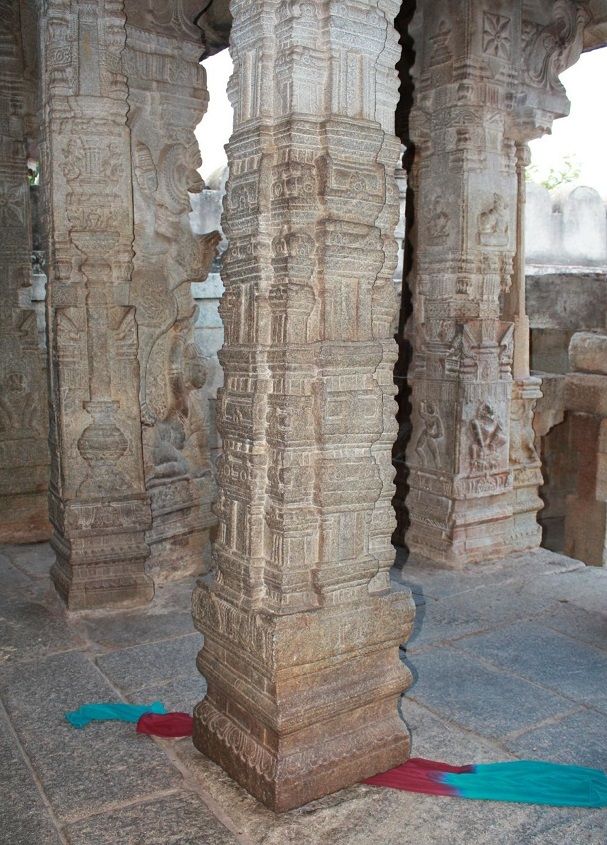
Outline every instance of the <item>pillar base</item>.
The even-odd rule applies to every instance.
[[[410,750],[409,734],[396,709],[401,694],[411,683],[411,673],[399,660],[398,647],[410,634],[415,609],[409,592],[367,597],[364,602],[280,616],[243,610],[219,596],[214,588],[202,585],[195,591],[193,605],[195,624],[205,634],[205,643],[197,661],[200,671],[207,677],[208,695],[194,710],[194,745],[259,800],[277,812],[297,807],[405,762]]]
[[[206,488],[202,490],[204,497],[200,495],[198,485],[188,478],[184,478],[149,486],[152,515],[152,526],[146,533],[146,541],[150,549],[146,570],[152,575],[156,583],[181,579],[189,576],[205,574],[211,569],[210,531],[216,520],[211,511],[211,496]]]
[[[66,604],[68,609],[73,611],[117,607],[139,606],[150,602],[154,595],[154,582],[145,572],[145,561],[149,553],[148,547],[143,542],[138,549],[129,548],[129,558],[116,554],[115,543],[108,542],[104,552],[100,547],[95,555],[91,551],[86,549],[86,541],[77,541],[68,546],[55,534],[50,543],[58,558],[51,569],[51,578],[57,591]]]
[[[461,568],[467,565],[491,561],[511,554],[512,518],[511,491],[504,493],[498,502],[495,496],[454,501],[439,500],[435,503],[428,491],[422,491],[427,514],[420,508],[411,509],[411,525],[406,536],[406,542],[410,554],[446,567]],[[486,483],[485,479],[463,479],[459,482],[468,486]],[[434,506],[440,513],[435,517]],[[409,503],[411,507],[411,493]]]

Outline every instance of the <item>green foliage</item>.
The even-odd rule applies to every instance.
[[[551,167],[547,173],[542,173],[537,165],[533,164],[529,165],[526,169],[526,177],[527,181],[532,181],[550,190],[575,181],[580,177],[581,170],[574,154],[568,154],[563,157],[561,165],[555,168]]]

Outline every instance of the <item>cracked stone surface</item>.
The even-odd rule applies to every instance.
[[[478,802],[418,795],[357,785],[281,815],[264,808],[186,740],[154,740],[136,734],[132,725],[105,722],[76,732],[63,719],[64,711],[93,700],[162,701],[171,709],[190,710],[203,694],[203,682],[193,662],[201,641],[190,624],[189,605],[193,580],[161,586],[152,605],[138,610],[67,614],[49,588],[48,573],[53,558],[46,544],[0,547],[1,624],[0,681],[0,821],[3,840],[18,845],[142,845],[301,845],[405,845],[446,845],[466,841],[488,845],[605,845],[607,811]],[[393,574],[394,586],[410,585],[419,610],[415,633],[402,655],[412,670],[416,681],[400,705],[412,735],[412,753],[457,764],[528,758],[607,767],[607,728],[605,696],[607,653],[607,571],[541,550],[454,572],[411,560]]]

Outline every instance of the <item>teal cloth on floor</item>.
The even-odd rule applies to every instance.
[[[607,775],[601,770],[568,765],[534,761],[514,761],[500,763],[475,765],[473,771],[464,773],[446,773],[440,775],[440,781],[454,788],[459,796],[464,798],[493,800],[561,806],[607,807]]]
[[[65,713],[65,718],[73,727],[81,729],[93,721],[105,721],[112,720],[136,723],[140,717],[148,713],[163,714],[167,712],[164,703],[157,701],[147,705],[139,705],[124,703],[94,703],[82,705],[77,710]]]

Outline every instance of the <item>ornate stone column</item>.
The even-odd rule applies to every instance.
[[[71,609],[148,601],[153,594],[153,584],[143,569],[149,550],[144,534],[150,526],[150,510],[144,482],[139,401],[138,335],[134,309],[130,303],[133,231],[130,139],[127,124],[127,89],[123,66],[125,24],[122,1],[104,0],[94,4],[77,0],[47,0],[41,16],[43,101],[42,169],[49,240],[49,276],[47,305],[52,413],[50,438],[52,459],[49,513],[54,527],[52,545],[58,557],[51,576]]]
[[[412,324],[407,331],[414,344],[414,360],[408,377],[412,386],[412,434],[407,453],[410,491],[407,500],[411,525],[405,540],[413,553],[456,566],[535,546],[539,536],[535,523],[539,467],[532,440],[531,417],[539,386],[528,374],[528,334],[525,330],[524,290],[519,269],[514,309],[502,310],[510,288],[524,201],[524,161],[522,143],[544,131],[567,103],[557,75],[580,54],[585,13],[584,4],[561,0],[557,3],[504,4],[495,0],[480,3],[420,0],[411,27],[416,49],[414,100],[410,124],[416,152],[412,183],[415,200],[414,265],[410,280],[414,301]],[[516,326],[518,345],[514,405],[511,370]],[[522,267],[523,245],[520,238],[519,262]]]
[[[297,806],[405,760],[410,745],[397,709],[398,699],[411,677],[398,658],[398,645],[409,636],[414,613],[410,593],[390,593],[388,571],[394,555],[389,539],[393,529],[391,448],[396,432],[392,374],[397,349],[393,339],[396,304],[392,277],[396,261],[394,232],[398,218],[398,195],[393,174],[400,146],[393,134],[398,50],[392,23],[399,6],[393,0],[301,3],[278,0],[233,0],[232,54],[236,65],[229,92],[235,107],[235,128],[229,147],[230,176],[225,204],[225,232],[230,244],[224,264],[226,291],[221,306],[227,338],[220,357],[226,373],[218,417],[224,452],[219,471],[219,534],[214,550],[218,571],[213,583],[195,590],[193,616],[206,641],[197,663],[208,682],[208,696],[196,707],[194,743],[247,789],[277,811]]]
[[[0,309],[0,542],[29,542],[48,539],[50,532],[47,498],[49,468],[46,370],[44,349],[39,347],[36,317],[28,292],[32,283],[32,254],[29,188],[27,170],[27,124],[32,111],[31,93],[26,86],[27,79],[22,40],[19,0],[4,0],[0,4],[0,294],[2,302]]]
[[[131,132],[135,234],[135,257],[129,303],[136,305],[141,379],[140,388],[146,485],[151,499],[152,525],[146,536],[151,552],[148,567],[156,579],[205,570],[210,566],[209,529],[215,522],[210,508],[216,493],[209,460],[207,406],[201,391],[206,379],[205,362],[193,339],[196,310],[190,283],[206,279],[220,235],[193,236],[188,216],[191,209],[188,191],[199,191],[203,186],[196,168],[201,162],[194,131],[207,106],[205,71],[199,64],[202,32],[192,23],[197,3],[144,3],[127,0],[127,43],[124,58],[128,80],[129,124]]]
[[[533,416],[536,403],[542,396],[540,378],[529,373],[530,342],[529,321],[526,311],[525,296],[525,213],[526,193],[525,168],[530,163],[527,142],[548,132],[554,119],[569,114],[569,102],[557,75],[576,61],[581,51],[585,26],[591,18],[586,3],[562,0],[555,4],[530,3],[523,8],[520,31],[521,61],[518,73],[518,87],[508,122],[508,136],[515,145],[517,187],[516,198],[516,252],[512,285],[504,298],[504,317],[514,322],[513,386],[510,416],[510,464],[513,475],[513,518],[511,544],[513,552],[538,547],[541,541],[541,529],[537,522],[537,511],[544,506],[537,490],[542,483],[541,462],[535,447]]]
[[[520,6],[512,3],[506,15],[502,4],[494,0],[481,4],[420,1],[412,25],[416,49],[414,102],[411,117],[411,134],[417,148],[412,178],[416,209],[413,279],[413,327],[414,357],[409,376],[412,387],[412,433],[407,452],[410,491],[407,500],[411,524],[405,540],[412,552],[455,566],[508,553],[512,526],[512,481],[508,453],[513,325],[500,319],[500,294],[509,288],[515,247],[516,182],[513,145],[506,141],[505,120],[513,97],[515,69],[520,59]]]

